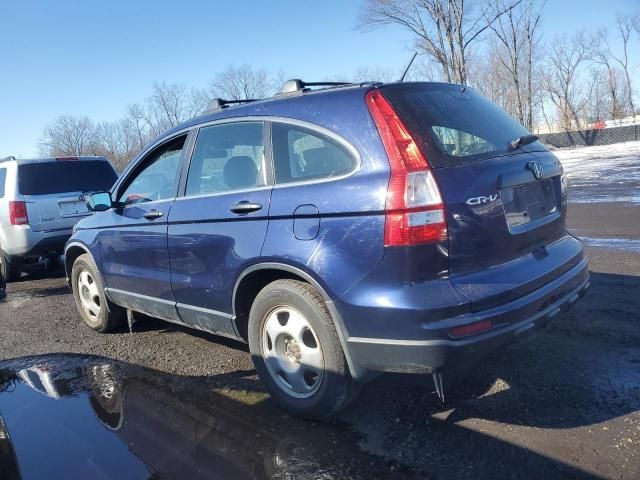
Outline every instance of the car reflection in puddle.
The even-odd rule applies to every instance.
[[[375,457],[360,451],[357,446],[358,438],[342,425],[314,423],[291,418],[262,401],[265,395],[246,387],[254,382],[246,381],[245,389],[230,387],[216,388],[209,377],[181,377],[96,357],[58,355],[18,360],[0,365],[0,477],[4,480],[54,478],[129,479],[168,478],[215,478],[236,479],[253,478],[322,479],[345,478],[406,478],[407,474]]]

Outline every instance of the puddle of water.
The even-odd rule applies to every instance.
[[[142,368],[98,359],[63,356],[52,356],[24,362],[0,364],[0,477],[28,479],[80,478],[129,479],[167,478],[300,479],[377,478],[407,478],[407,474],[374,456],[363,452],[357,446],[358,438],[343,426],[308,422],[292,418],[266,404],[247,404],[230,397],[217,394],[205,378],[176,377]]]
[[[579,238],[587,245],[591,247],[607,248],[632,252],[640,252],[640,240],[613,238],[603,238],[583,237]]]

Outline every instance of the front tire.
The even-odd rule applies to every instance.
[[[112,331],[124,324],[126,312],[121,308],[110,304],[106,298],[101,278],[97,268],[89,254],[83,254],[76,259],[73,266],[71,276],[73,294],[78,309],[85,323],[94,330],[101,333]]]
[[[250,349],[256,370],[275,403],[295,415],[312,419],[327,418],[337,413],[356,397],[360,385],[353,380],[334,324],[323,297],[309,284],[295,280],[277,280],[263,288],[256,297],[250,311],[248,332]]]

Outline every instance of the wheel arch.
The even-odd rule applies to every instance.
[[[302,281],[311,285],[321,294],[333,319],[352,377],[357,380],[363,380],[369,377],[370,372],[362,366],[352,357],[347,340],[348,336],[347,330],[331,296],[319,281],[301,268],[287,264],[275,262],[266,262],[253,265],[245,269],[239,276],[234,286],[233,293],[233,312],[237,331],[246,341],[250,306],[260,290],[273,281],[283,279],[293,279]]]
[[[71,273],[73,266],[75,262],[78,257],[84,254],[89,254],[91,257],[95,265],[97,266],[95,259],[89,248],[84,244],[80,242],[70,242],[65,248],[64,258],[65,270],[68,284],[70,289],[72,288],[71,281]]]

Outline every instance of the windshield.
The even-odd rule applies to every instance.
[[[497,105],[471,88],[448,84],[409,83],[389,85],[383,88],[384,95],[390,102],[407,127],[422,145],[432,166],[446,166],[459,163],[465,163],[500,154],[507,153],[510,142],[516,138],[530,133]],[[538,150],[543,148],[537,141],[527,146],[527,151]]]
[[[94,160],[84,161],[74,160],[24,164],[19,166],[18,174],[19,190],[22,195],[42,195],[81,191],[82,192],[92,192],[110,189],[118,176],[110,164],[103,160]]]

